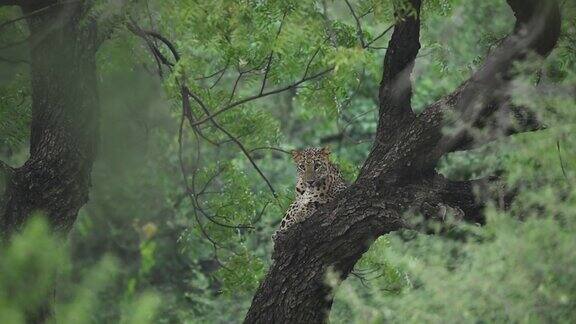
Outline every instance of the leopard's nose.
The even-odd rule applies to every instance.
[[[310,186],[314,184],[314,180],[310,180],[306,182],[309,184],[307,185],[311,185]]]

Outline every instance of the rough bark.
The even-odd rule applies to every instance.
[[[48,1],[23,1],[1,2],[0,4],[20,5],[30,33],[29,43],[31,75],[32,109],[30,148],[30,156],[23,166],[13,168],[3,165],[7,175],[6,188],[0,209],[0,238],[6,242],[36,211],[47,217],[54,230],[64,235],[70,230],[77,216],[78,210],[87,202],[91,169],[95,156],[98,134],[98,100],[95,58],[96,48],[96,23],[92,20],[83,18],[86,11],[83,1],[64,2]],[[53,315],[52,300],[55,294],[50,294],[38,309],[29,311],[26,315],[26,323],[44,323]]]
[[[514,31],[471,78],[450,95],[431,105],[420,116],[415,116],[410,106],[410,72],[419,47],[419,16],[401,20],[396,24],[384,62],[384,73],[379,92],[380,102],[379,124],[372,150],[356,182],[332,202],[325,205],[306,221],[295,225],[277,239],[273,256],[274,261],[268,273],[258,289],[245,319],[245,323],[325,323],[332,304],[335,287],[326,282],[327,275],[332,271],[341,281],[349,275],[357,261],[378,236],[403,228],[411,228],[412,224],[405,216],[417,210],[427,218],[441,221],[447,207],[460,211],[464,220],[476,223],[483,223],[482,209],[483,205],[474,194],[474,188],[492,179],[473,181],[450,181],[435,172],[436,163],[442,155],[453,150],[453,134],[445,134],[441,131],[447,123],[446,113],[457,112],[455,120],[470,127],[481,127],[476,121],[479,116],[489,117],[504,105],[507,99],[505,91],[493,93],[494,86],[506,86],[511,77],[510,69],[514,61],[523,59],[530,50],[544,56],[550,52],[558,39],[560,20],[557,2],[551,1],[535,1],[507,0],[517,19]],[[412,4],[419,13],[420,0],[411,0]]]
[[[32,101],[32,115],[29,159],[22,166],[10,170],[4,199],[5,204],[0,212],[0,230],[5,240],[20,227],[36,211],[44,213],[56,230],[66,233],[74,223],[79,209],[87,202],[91,169],[95,154],[98,135],[98,103],[95,58],[96,25],[94,21],[83,18],[85,9],[83,1],[65,2],[59,5],[54,1],[24,1],[19,3],[28,23],[29,31]]]

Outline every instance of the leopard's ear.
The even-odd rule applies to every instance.
[[[301,158],[302,154],[302,152],[298,150],[292,150],[291,152],[292,158],[296,161],[297,161]]]
[[[321,150],[322,154],[326,155],[324,156],[329,156],[331,154],[331,150],[329,146],[323,146]]]

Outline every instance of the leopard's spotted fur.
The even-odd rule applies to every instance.
[[[330,162],[330,151],[326,148],[308,148],[301,151],[293,151],[292,155],[297,168],[296,198],[287,211],[281,223],[280,229],[274,235],[274,239],[278,233],[285,230],[293,224],[304,220],[315,212],[319,205],[330,201],[347,186],[340,172],[336,166]]]

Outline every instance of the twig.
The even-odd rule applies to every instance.
[[[372,44],[382,37],[391,30],[393,29],[394,25],[392,25],[387,28],[381,33],[376,37],[367,43],[366,42],[366,46],[363,48],[367,48],[369,47],[375,49],[387,49],[384,47],[370,47],[371,45]]]
[[[273,150],[288,154],[291,154],[291,152],[286,150],[274,147],[264,146],[263,147],[259,147],[251,149],[250,152],[254,152],[260,150]]]
[[[228,103],[232,102],[233,99],[239,83],[240,81],[240,80],[244,74],[245,73],[247,73],[244,71],[237,71],[239,72],[238,76],[235,81],[229,98]]]
[[[562,172],[563,175],[566,180],[568,180],[567,174],[566,173],[564,164],[561,153],[560,144],[560,140],[557,140],[556,143],[558,154],[560,164]]]
[[[180,61],[180,55],[171,41],[168,40],[168,39],[157,32],[153,31],[145,30],[143,30],[146,34],[155,38],[159,40],[167,46],[173,55],[176,61]]]
[[[319,52],[321,48],[319,47],[314,53],[308,62],[305,69],[304,73],[303,78],[306,78],[308,74],[310,67],[315,58]]]
[[[253,221],[252,223],[254,224],[258,223],[261,219],[267,207],[270,203],[271,202],[266,202],[265,204],[257,216]]]
[[[231,139],[241,150],[250,162],[255,169],[266,183],[271,191],[274,197],[277,198],[278,196],[275,190],[270,182],[260,169],[252,158],[247,150],[241,142],[234,136],[219,124],[214,118],[215,117],[211,117],[208,109],[201,99],[188,89],[186,89],[188,93],[198,104],[206,114],[213,125]]]
[[[361,23],[353,8],[349,2],[348,0],[345,0],[345,2],[349,9],[351,13],[355,20],[357,29],[357,36],[362,46],[362,48],[366,48],[367,46],[364,40],[362,26],[361,28]]]
[[[210,89],[212,89],[217,85],[224,75],[228,67],[228,64],[225,69],[223,69],[221,74],[220,75],[210,87]]]
[[[268,57],[267,64],[260,91],[260,94],[262,94],[265,88],[266,83],[268,75],[270,70],[274,52],[272,51],[271,51]],[[283,16],[278,30],[275,37],[275,41],[277,40],[281,32],[285,19],[287,15],[287,11],[285,11]]]
[[[206,190],[213,180],[221,174],[224,170],[225,169],[221,168],[219,170],[212,175],[204,185],[203,188],[196,194],[199,195],[204,194]]]
[[[272,51],[268,57],[268,59],[267,66],[265,72],[262,82],[261,87],[259,94],[261,95],[263,92],[265,88],[267,79],[270,69],[272,61],[273,56],[273,52]]]
[[[255,95],[236,101],[217,111],[212,114],[205,117],[195,122],[194,125],[195,126],[202,124],[219,115],[235,107],[251,101],[265,97],[285,91],[294,88],[303,83],[321,76],[330,72],[334,69],[334,67],[330,67],[315,74],[309,77],[304,78],[294,83],[287,86],[259,94]]]
[[[197,195],[195,193],[194,188],[189,185],[187,178],[187,172],[184,163],[182,151],[183,145],[183,128],[185,117],[183,112],[181,119],[179,130],[178,138],[179,148],[179,162],[184,184],[185,186],[186,193],[189,197],[192,203],[193,207],[193,211],[197,222],[203,234],[210,242],[216,246],[217,244],[208,234],[203,227],[199,218],[196,211],[200,211],[207,219],[217,225],[228,228],[235,229],[240,229],[253,228],[252,226],[240,225],[230,225],[219,222],[215,220],[205,212],[200,205],[197,199]]]
[[[207,76],[200,77],[193,79],[197,81],[211,78],[217,75],[217,74],[221,74],[223,72],[228,68],[228,64],[225,64],[227,65],[223,68]]]
[[[375,7],[370,7],[366,12],[358,16],[359,19],[361,19],[368,15],[369,14],[373,12],[374,8]]]
[[[180,89],[182,98],[183,110],[191,128],[201,137],[205,140],[211,144],[215,146],[219,146],[219,143],[216,142],[207,137],[201,130],[200,127],[194,126],[191,125],[194,123],[195,118],[192,111],[190,104],[189,98],[189,94],[188,93],[184,87],[180,86]]]

